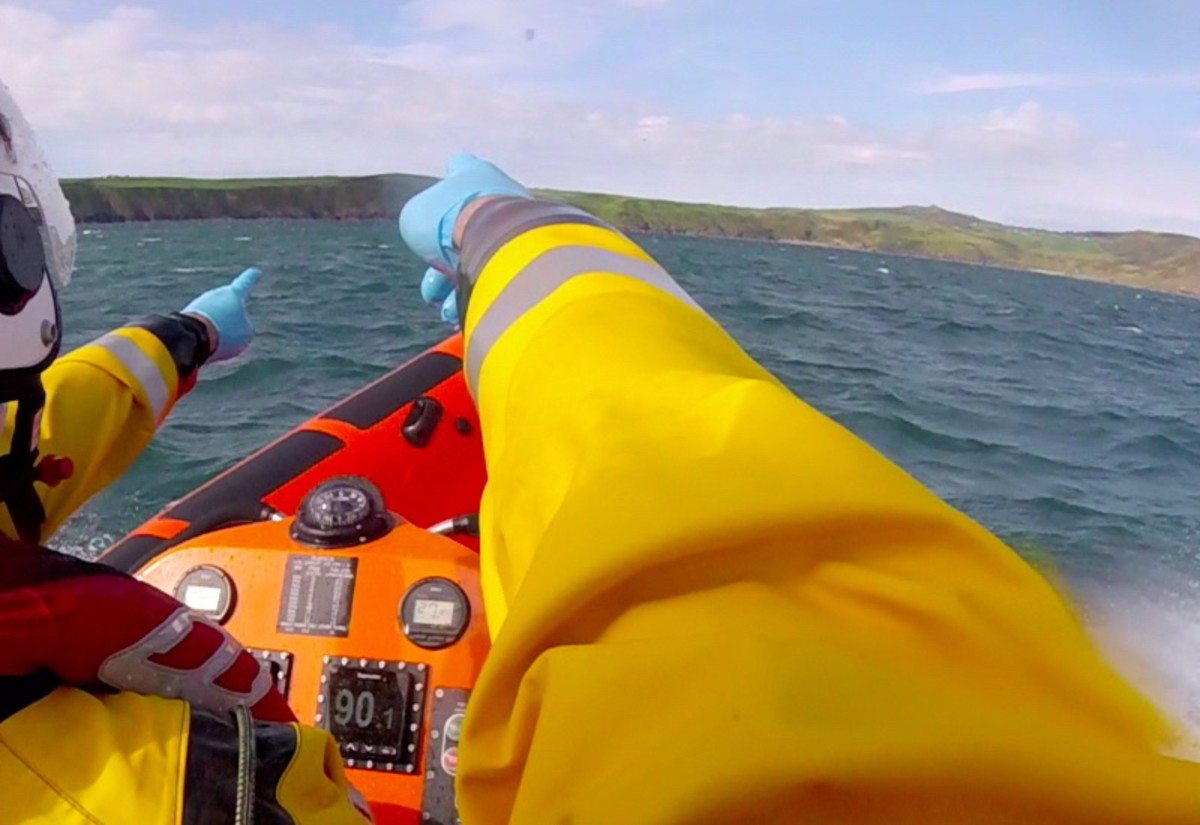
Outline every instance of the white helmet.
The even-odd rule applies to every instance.
[[[40,415],[46,398],[40,375],[57,356],[61,345],[61,315],[56,291],[68,283],[74,263],[76,240],[75,223],[65,197],[28,124],[5,85],[0,82],[0,410],[15,400],[15,422],[7,454],[0,454],[0,504],[6,505],[19,536],[26,541],[38,541],[46,515],[34,482],[54,484],[39,458]]]
[[[0,81],[0,404],[15,399],[31,379],[35,379],[57,356],[61,342],[61,319],[56,291],[69,283],[76,251],[76,228],[67,200],[32,131],[5,85]]]

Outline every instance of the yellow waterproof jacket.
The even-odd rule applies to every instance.
[[[1102,660],[1064,600],[1017,554],[842,427],[809,406],[758,364],[633,242],[573,208],[503,198],[483,206],[465,230],[462,268],[473,284],[465,322],[468,377],[480,410],[489,478],[482,513],[485,596],[495,642],[468,713],[458,777],[460,808],[465,823],[665,823],[854,822],[921,823],[1200,823],[1200,766],[1161,755],[1171,731],[1158,713]]]
[[[118,825],[225,825],[254,822],[266,825],[364,825],[368,817],[349,800],[353,794],[346,781],[336,743],[326,731],[292,724],[254,724],[244,708],[225,716],[194,709],[182,701],[125,693],[101,696],[70,688],[60,688],[0,723],[0,823]]]
[[[44,542],[91,497],[121,476],[144,450],[179,398],[194,385],[198,368],[208,356],[206,334],[198,321],[177,315],[152,317],[119,329],[56,360],[42,375],[47,398],[41,419],[39,445],[40,455],[70,458],[74,466],[73,476],[54,487],[35,484],[47,513],[40,539]],[[0,404],[0,456],[8,452],[16,417],[16,403]],[[15,539],[16,533],[7,505],[0,503],[0,531]]]

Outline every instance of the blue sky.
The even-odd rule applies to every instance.
[[[115,4],[78,0],[0,1],[0,64],[63,175],[118,173],[222,175],[437,171],[444,156],[466,149],[490,156],[533,184],[754,205],[837,206],[932,203],[1005,221],[1059,228],[1152,228],[1200,234],[1200,7],[1194,0],[1018,0],[951,3],[940,0],[740,0],[485,0],[182,2]]]

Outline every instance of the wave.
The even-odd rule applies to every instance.
[[[868,410],[840,412],[836,417],[843,425],[870,441],[900,439],[914,446],[958,454],[969,453],[976,454],[997,452],[1009,449],[1009,445],[999,444],[975,437],[952,434],[896,413],[886,414]]]
[[[1200,759],[1200,666],[1200,627],[1194,619],[1200,612],[1200,584],[1194,574],[1166,576],[1145,572],[1128,577],[1125,581],[1085,585],[1079,588],[1080,598],[1087,624],[1104,652],[1123,674],[1182,727],[1183,738],[1173,748],[1177,756],[1193,760]]]
[[[956,335],[964,333],[995,332],[999,329],[992,323],[985,321],[970,321],[952,318],[938,321],[928,328],[934,334],[943,334]],[[928,321],[916,322],[916,325],[928,325]]]

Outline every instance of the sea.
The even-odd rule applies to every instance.
[[[1073,602],[1106,654],[1189,731],[1200,730],[1200,300],[1067,278],[887,255],[748,241],[649,236],[638,239],[743,346],[799,395],[854,432],[1044,569]],[[417,295],[423,267],[403,246],[393,223],[259,220],[97,225],[81,228],[77,271],[62,298],[67,345],[77,346],[141,314],[179,310],[195,295],[256,264],[265,272],[250,305],[258,337],[246,358],[209,368],[135,467],[89,503],[58,535],[57,546],[89,558],[176,498],[257,448],[448,334],[448,330]]]

